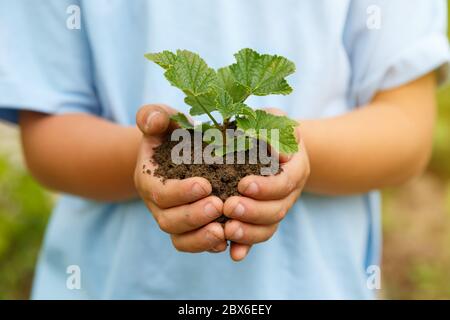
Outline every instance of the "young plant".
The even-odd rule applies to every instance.
[[[149,53],[144,56],[165,69],[164,75],[171,84],[183,91],[186,96],[184,100],[190,107],[190,115],[195,116],[205,114],[211,119],[213,126],[220,130],[224,133],[233,119],[241,135],[233,138],[233,146],[237,144],[237,150],[224,148],[221,153],[245,150],[251,146],[251,139],[263,140],[270,145],[278,152],[286,154],[291,154],[298,151],[298,145],[294,132],[294,128],[299,123],[287,117],[274,115],[262,110],[254,110],[244,103],[250,95],[263,96],[274,94],[290,95],[292,89],[284,78],[295,72],[295,66],[293,62],[281,56],[276,55],[260,54],[253,50],[246,48],[235,54],[236,62],[229,66],[221,68],[216,71],[208,66],[204,60],[197,54],[186,50],[179,50],[175,53],[168,51],[157,53]],[[184,113],[179,113],[171,117],[183,128],[195,129]],[[218,111],[224,120],[222,125],[213,117],[212,112]],[[210,121],[197,127],[202,130],[212,127]],[[278,135],[272,136],[272,129],[278,130]]]

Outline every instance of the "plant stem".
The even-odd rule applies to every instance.
[[[229,124],[229,119],[224,119],[223,124],[223,128],[221,128],[225,131],[227,128]]]
[[[229,119],[223,119],[223,126],[221,132],[222,130],[223,142],[224,146],[226,146],[226,142],[227,138],[226,135],[226,130],[228,127],[229,123]]]
[[[220,124],[218,123],[207,109],[199,100],[195,95],[195,99],[196,101],[201,107],[212,121],[217,129],[221,130]]]

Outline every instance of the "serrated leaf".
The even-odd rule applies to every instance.
[[[176,59],[176,55],[173,53],[169,51],[166,50],[159,53],[149,53],[145,54],[145,57],[149,60],[154,62],[163,68],[167,70],[168,69],[174,64]]]
[[[232,98],[234,103],[243,102],[247,98],[249,94],[246,88],[238,82],[236,80],[233,76],[229,67],[220,68],[217,72],[217,86],[225,90]]]
[[[292,89],[284,78],[295,72],[295,66],[293,62],[283,57],[276,55],[271,55],[265,54],[261,55],[255,51],[249,48],[240,50],[235,56],[237,62],[229,67],[232,74],[236,81],[246,87],[250,94],[261,96],[272,94],[281,94],[285,95],[291,93]]]
[[[205,122],[198,124],[194,126],[190,121],[185,114],[181,113],[177,113],[177,114],[171,116],[170,119],[176,122],[180,127],[180,128],[187,129],[191,129],[201,131],[203,132],[209,129],[213,128],[215,127],[210,124],[210,122]]]
[[[262,110],[256,110],[254,117],[250,116],[243,118],[237,118],[237,127],[243,131],[246,135],[266,141],[270,145],[278,152],[286,154],[291,154],[298,151],[298,143],[297,143],[294,131],[294,127],[298,125],[297,122],[285,116],[279,116],[268,113]],[[275,138],[272,134],[271,129],[277,129],[279,134],[279,139],[275,141]]]
[[[182,113],[178,113],[176,114],[171,116],[170,119],[176,122],[181,128],[188,129],[193,129],[194,127],[193,125],[186,116],[186,115]]]
[[[245,104],[241,102],[233,103],[233,99],[228,93],[228,92],[220,88],[217,88],[217,96],[216,101],[217,109],[221,114],[224,119],[228,119],[234,116],[244,115],[249,114],[253,114],[253,110]]]
[[[205,61],[197,54],[186,50],[178,50],[176,59],[174,63],[165,73],[166,77],[172,85],[180,89],[188,95],[196,96],[207,92],[216,81],[217,78],[216,73],[212,68],[209,68]]]
[[[233,106],[234,106],[233,100],[232,98],[226,90],[219,88],[217,88],[216,105],[217,109],[221,114],[224,119],[228,119],[235,115]]]
[[[243,103],[237,103],[235,109],[236,107],[236,114],[240,116],[247,116],[254,117],[256,116],[255,112],[252,108],[247,105]]]
[[[207,130],[215,128],[210,122],[204,122],[198,125],[195,125],[194,130],[203,132]]]
[[[235,116],[238,129],[242,130],[245,134],[244,138],[234,138],[233,142],[238,150],[247,150],[250,144],[249,137],[264,140],[278,151],[284,153],[292,153],[297,151],[298,147],[294,133],[294,128],[298,123],[283,116],[276,116],[260,110],[255,111],[243,103],[249,95],[289,94],[292,89],[284,78],[295,72],[295,65],[287,59],[281,56],[264,54],[262,55],[251,49],[244,49],[235,54],[236,62],[231,66],[219,69],[217,73],[207,65],[205,61],[197,54],[186,50],[177,50],[176,54],[169,51],[145,54],[146,58],[156,63],[166,70],[165,75],[171,84],[186,93],[185,102],[191,106],[190,115],[197,115],[207,114],[216,127],[220,126],[211,114],[212,111],[219,111],[226,121]],[[197,130],[204,130],[211,127],[210,123],[193,127],[184,114],[177,114],[173,118],[182,127]],[[278,129],[279,140],[275,141],[276,135],[271,133],[270,129]],[[226,152],[230,148],[225,148],[222,152]]]
[[[205,93],[196,96],[194,95],[189,95],[184,99],[185,103],[191,106],[189,114],[193,116],[205,114],[207,110],[207,112],[211,112],[217,110],[216,99],[217,95],[215,91],[210,90]]]

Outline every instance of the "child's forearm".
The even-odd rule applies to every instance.
[[[47,187],[64,192],[104,201],[117,201],[131,199],[137,196],[133,180],[133,173],[135,168],[137,152],[141,136],[140,131],[134,127],[124,127],[93,116],[81,114],[72,114],[51,116],[30,112],[21,112],[20,123],[23,147],[27,165],[34,176]]]
[[[435,113],[435,80],[434,75],[429,75],[400,88],[378,94],[370,105],[338,117],[320,120],[301,121],[300,130],[310,157],[311,167],[311,174],[306,186],[305,190],[310,192],[326,194],[345,194],[358,193],[399,183],[421,172],[425,166],[431,153],[432,135]]]

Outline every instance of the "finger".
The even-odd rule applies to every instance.
[[[222,213],[223,202],[217,197],[211,196],[193,203],[185,205],[164,210],[157,208],[152,204],[148,203],[149,208],[156,220],[162,230],[170,234],[180,234],[200,228],[220,217]]]
[[[259,225],[270,225],[279,222],[284,218],[291,203],[290,199],[262,201],[240,196],[233,196],[226,200],[223,207],[223,212],[228,218]]]
[[[253,175],[245,177],[239,182],[238,187],[239,194],[259,200],[274,200],[283,199],[295,189],[297,185],[297,175],[294,171],[294,176],[290,176],[289,173],[284,170],[280,173],[272,176],[259,176]]]
[[[270,148],[270,156],[276,158],[274,157],[278,158],[278,160],[280,164],[288,162],[292,157],[292,154],[288,154],[278,153],[271,145]]]
[[[295,190],[309,177],[310,169],[307,153],[302,141],[301,141],[300,146],[301,150],[293,155],[288,162],[281,164],[281,172],[275,175],[267,176],[260,176],[252,175],[242,178],[238,185],[238,190],[241,194],[255,199],[266,200],[272,200],[281,199],[285,197]]]
[[[269,225],[255,225],[242,222],[235,220],[229,220],[225,225],[224,232],[225,230],[225,238],[234,242],[242,244],[247,244],[249,245],[266,241],[274,234],[277,228],[277,224]]]
[[[154,147],[162,143],[164,134],[170,130],[172,121],[170,121],[170,115],[175,113],[175,110],[167,106],[154,104],[152,105],[147,105],[140,108],[136,115],[136,122],[139,129],[144,134],[140,146],[137,159],[137,163],[140,168],[146,165],[148,170],[148,160],[152,158],[154,153]]]
[[[176,110],[165,105],[159,104],[153,104],[149,105],[146,105],[140,108],[136,116],[136,121],[137,125],[142,132],[146,135],[161,135],[165,133],[170,127],[171,122],[170,120],[170,116],[176,113]]]
[[[275,200],[284,198],[296,189],[303,175],[301,163],[293,159],[300,156],[295,154],[294,157],[289,161],[281,166],[282,170],[281,172],[275,175],[267,176],[260,176],[252,175],[244,177],[238,184],[238,190],[240,194],[259,200]]]
[[[154,203],[160,208],[165,209],[191,203],[206,197],[212,192],[212,186],[207,179],[200,177],[193,177],[180,180],[174,179],[169,179],[163,182],[158,178],[152,175],[145,175],[141,178],[139,190],[148,190],[146,195],[141,195],[146,199]]]
[[[219,253],[225,251],[228,247],[228,243],[227,241],[219,243],[217,246],[216,246],[209,250],[208,251],[208,252],[213,253]]]
[[[237,261],[242,261],[248,254],[251,248],[251,245],[247,245],[243,244],[235,243],[232,242],[230,248],[230,255],[233,260],[239,262]]]
[[[226,247],[226,241],[224,235],[224,231],[222,227],[219,223],[215,222],[207,225],[199,229],[186,233],[171,236],[172,242],[175,248],[179,251],[185,252],[196,253],[205,251],[214,250],[214,248],[223,248],[224,243]]]

